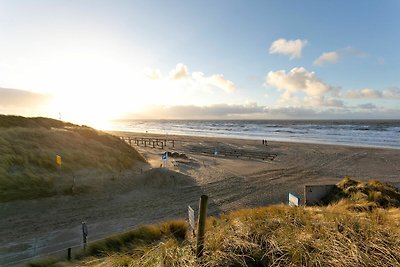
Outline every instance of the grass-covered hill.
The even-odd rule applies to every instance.
[[[42,197],[67,192],[76,177],[81,177],[85,174],[93,176],[100,175],[111,175],[134,168],[140,162],[145,162],[144,158],[134,149],[118,138],[109,134],[84,126],[80,126],[48,118],[28,118],[17,116],[0,115],[0,202],[20,199]],[[61,168],[56,164],[56,155],[61,156],[62,161]]]
[[[361,183],[347,178],[337,185],[336,200],[333,200],[333,192],[330,197],[332,202],[327,206],[303,207],[293,207],[286,205],[274,205],[260,208],[239,210],[216,218],[210,217],[207,221],[204,256],[198,260],[195,255],[196,246],[195,239],[186,235],[187,224],[184,220],[167,222],[158,225],[146,226],[90,244],[86,250],[81,252],[79,259],[71,262],[46,259],[30,266],[172,266],[250,266],[330,266],[334,267],[357,266],[400,266],[400,209],[390,205],[380,205],[381,199],[393,203],[400,201],[400,192],[395,188],[380,182]],[[370,209],[354,209],[352,205],[371,207]],[[374,200],[373,187],[380,197]],[[354,187],[345,193],[350,186]],[[370,205],[375,201],[377,205]],[[362,194],[361,198],[355,197]]]

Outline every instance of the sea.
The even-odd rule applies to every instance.
[[[400,120],[288,120],[133,120],[126,119],[122,120],[114,120],[108,130],[124,131],[146,133],[155,133],[169,135],[186,135],[212,137],[223,137],[262,140],[293,142],[314,143],[387,148],[400,149]]]

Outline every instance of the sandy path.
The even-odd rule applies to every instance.
[[[0,203],[0,264],[60,249],[66,250],[67,247],[81,244],[81,221],[88,221],[90,241],[143,224],[157,222],[170,218],[186,217],[187,204],[197,209],[197,202],[201,194],[206,194],[210,197],[209,214],[216,214],[244,207],[252,207],[274,203],[286,202],[288,191],[303,197],[303,188],[305,184],[318,184],[335,183],[347,175],[355,179],[364,180],[375,178],[385,181],[400,182],[400,150],[293,143],[269,142],[267,146],[262,145],[261,141],[177,136],[168,136],[177,140],[174,149],[189,156],[187,160],[169,158],[168,168],[179,173],[162,170],[151,170],[149,166],[142,166],[143,174],[138,170],[122,179],[103,182],[103,191],[91,194],[85,194],[74,196],[60,196],[37,200]],[[265,153],[273,153],[278,156],[272,161],[268,160],[236,158],[193,153],[193,147],[213,147]],[[162,150],[142,147],[135,147],[147,158],[152,167],[160,167]]]

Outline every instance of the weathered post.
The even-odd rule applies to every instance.
[[[67,260],[70,261],[71,261],[71,248],[68,248],[67,253]]]
[[[192,234],[195,238],[196,235],[195,234],[195,217],[194,210],[190,207],[192,206],[188,206],[188,216],[189,226],[191,230]]]
[[[82,228],[83,242],[83,246],[85,250],[86,248],[87,241],[88,229],[87,231],[87,226],[86,222],[82,222]]]
[[[208,196],[204,195],[202,195],[200,199],[199,210],[198,228],[197,235],[197,247],[196,254],[198,258],[202,256],[203,255],[204,245],[204,241],[205,229],[207,213],[207,208]]]
[[[155,141],[153,139],[152,144],[153,142],[153,148],[155,148]]]
[[[174,149],[174,140],[172,140],[172,146]]]

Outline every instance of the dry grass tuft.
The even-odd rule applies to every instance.
[[[383,208],[400,207],[400,191],[393,186],[376,180],[372,180],[366,183],[353,180],[346,176],[342,181],[338,183],[332,192],[328,196],[323,199],[323,203],[326,205],[339,202],[339,205],[345,206],[356,211],[366,211],[371,210],[377,207]]]

